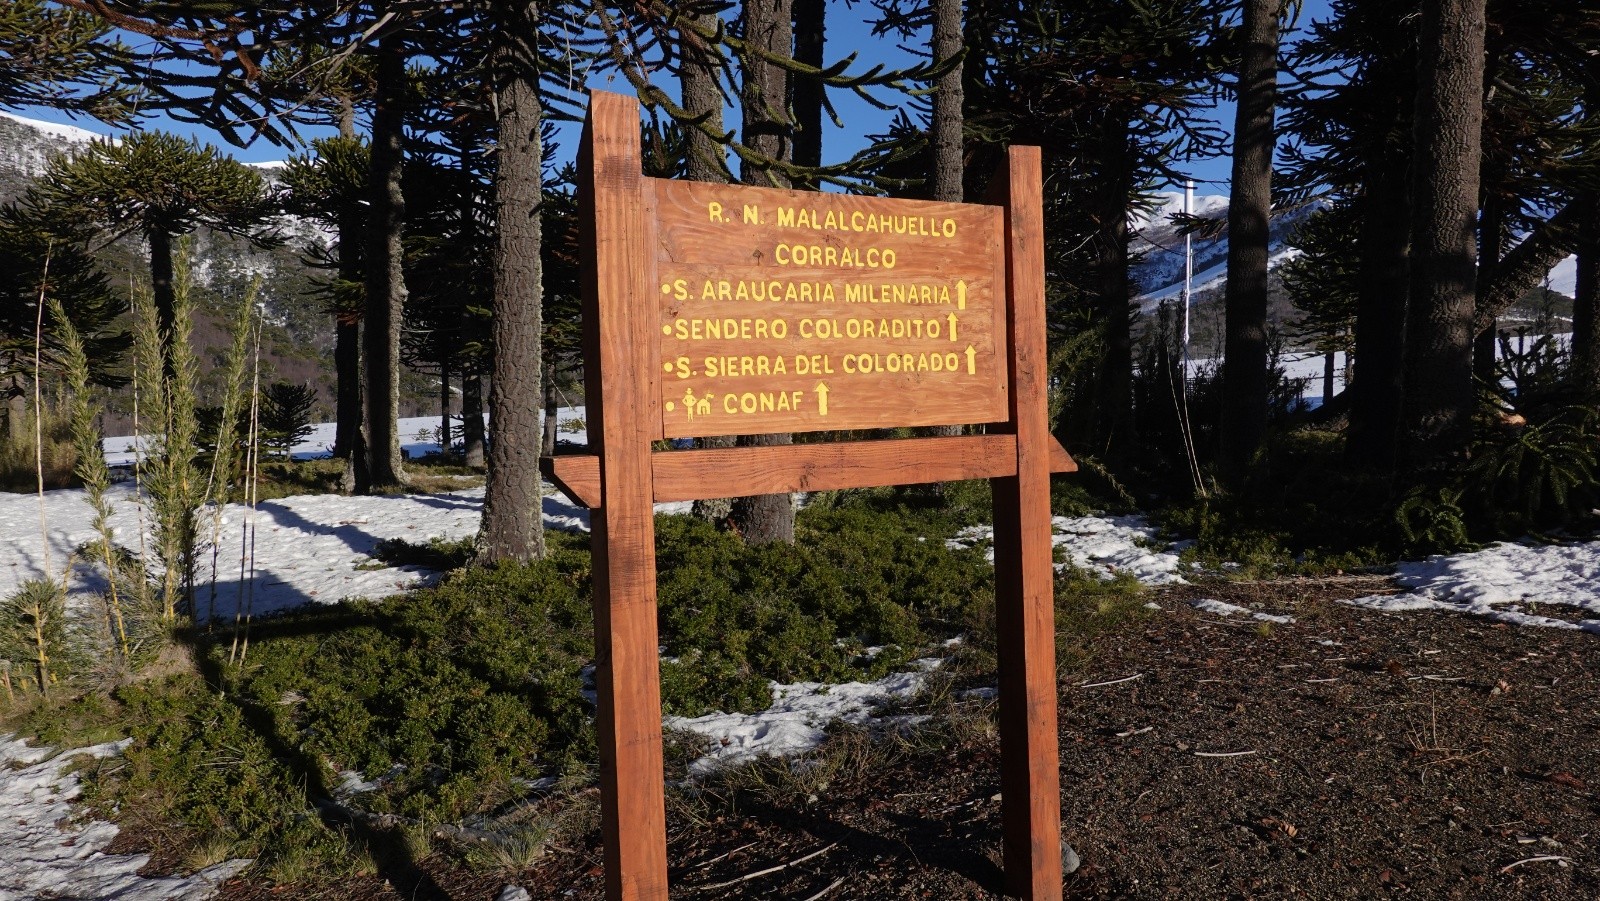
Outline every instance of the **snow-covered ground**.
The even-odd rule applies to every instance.
[[[1066,562],[1058,565],[1058,569],[1068,564],[1108,580],[1126,573],[1145,585],[1181,584],[1186,582],[1178,572],[1180,564],[1178,553],[1158,538],[1157,530],[1142,516],[1100,516],[1068,517],[1053,517],[1053,545],[1061,550]],[[946,544],[953,549],[975,546],[980,543],[991,543],[986,552],[989,562],[994,562],[993,526],[977,526],[964,529]]]
[[[21,742],[0,736],[0,818],[6,825],[0,832],[0,901],[30,901],[42,898],[83,899],[118,899],[122,901],[161,901],[209,897],[218,886],[250,864],[247,860],[230,860],[186,877],[144,878],[136,874],[148,861],[148,855],[106,855],[104,850],[118,834],[118,826],[102,821],[80,820],[81,812],[72,803],[81,790],[78,776],[64,772],[78,756],[106,757],[119,753],[123,743],[107,743],[56,756],[47,748],[27,747]]]
[[[791,756],[813,750],[824,741],[826,727],[835,720],[858,725],[871,721],[873,708],[886,702],[913,698],[924,683],[927,673],[937,668],[941,661],[935,657],[913,661],[914,671],[896,673],[871,683],[854,682],[832,685],[810,682],[787,684],[771,683],[774,702],[767,710],[755,714],[713,713],[694,718],[666,717],[665,727],[695,732],[706,738],[707,753],[689,765],[691,774],[702,775],[717,768],[763,756]]]
[[[1442,610],[1482,616],[1515,625],[1579,629],[1600,635],[1600,542],[1593,541],[1563,545],[1529,545],[1505,542],[1474,552],[1401,563],[1396,580],[1409,591],[1400,594],[1371,596],[1348,601],[1353,605],[1389,611]],[[1545,615],[1552,612],[1566,613],[1567,618]]]

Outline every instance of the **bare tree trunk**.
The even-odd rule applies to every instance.
[[[160,228],[145,233],[150,249],[151,291],[161,333],[162,365],[164,374],[169,381],[174,377],[173,363],[170,342],[175,329],[175,295],[173,249],[172,235]]]
[[[790,77],[792,84],[792,98],[795,120],[793,159],[799,166],[821,166],[823,142],[822,137],[823,107],[825,87],[819,79],[795,75]],[[820,69],[824,65],[826,0],[793,0],[794,56],[797,61]]]
[[[361,452],[361,424],[362,414],[361,393],[360,310],[344,308],[342,298],[336,296],[334,361],[336,378],[335,427],[334,458],[350,460]],[[338,230],[339,263],[338,276],[342,283],[357,283],[361,278],[360,228],[355,212],[347,211],[340,215]]]
[[[747,56],[743,61],[743,143],[773,160],[790,159],[792,126],[785,120],[788,92],[786,73],[782,68]],[[794,512],[793,498],[786,493],[734,499],[729,522],[749,543],[794,542]],[[744,6],[746,40],[773,55],[786,56],[792,54],[792,9],[790,0],[747,0]],[[745,159],[740,174],[746,185],[786,185],[786,179],[764,171]],[[793,443],[790,433],[742,436],[738,443],[742,446],[778,446]]]
[[[1411,296],[1408,314],[1406,376],[1401,454],[1405,465],[1414,469],[1467,457],[1475,400],[1472,379],[1473,320],[1476,290],[1476,245],[1474,231],[1478,212],[1480,147],[1483,104],[1485,0],[1424,0],[1422,7],[1413,187]]]
[[[1105,332],[1105,347],[1097,380],[1095,450],[1109,459],[1131,447],[1134,429],[1132,403],[1132,351],[1127,212],[1132,187],[1129,169],[1130,139],[1128,121],[1120,114],[1112,114],[1105,122],[1100,151],[1102,165],[1094,212],[1098,220],[1094,242],[1097,301]]]
[[[682,34],[683,44],[680,51],[681,104],[687,112],[704,119],[710,130],[722,132],[724,100],[719,84],[717,64],[709,49],[692,33],[686,30]],[[704,133],[691,129],[688,133],[686,176],[689,180],[714,183],[726,183],[725,148]],[[720,523],[728,519],[732,504],[732,498],[713,498],[694,501],[692,515],[707,522]],[[734,436],[710,436],[697,439],[701,448],[725,448],[735,446]],[[693,21],[700,31],[715,32],[721,21],[717,14],[699,13]]]
[[[539,473],[541,382],[544,372],[542,353],[542,153],[537,41],[540,12],[538,3],[519,0],[502,8],[494,29],[499,143],[496,173],[496,219],[498,229],[493,306],[493,367],[491,376],[489,470],[478,558],[487,564],[507,560],[524,562],[545,556],[542,516],[542,487]]]
[[[463,397],[462,406],[463,422],[462,431],[464,446],[463,464],[475,469],[485,467],[485,453],[482,386],[482,375],[477,373],[470,373],[463,376]]]
[[[441,458],[447,457],[450,451],[452,434],[452,428],[450,418],[451,401],[450,388],[450,370],[448,364],[441,360],[440,367],[440,452]]]
[[[1336,371],[1336,351],[1327,351],[1324,355],[1322,397],[1325,408],[1331,402],[1334,396],[1335,377]]]
[[[1587,208],[1579,226],[1579,245],[1577,255],[1577,276],[1575,290],[1571,360],[1572,381],[1575,388],[1585,394],[1600,394],[1600,337],[1597,333],[1597,322],[1600,318],[1600,195],[1589,191],[1580,200]]]
[[[963,151],[964,109],[963,66],[957,65],[938,80],[932,102],[930,133],[932,156],[930,178],[930,199],[958,203],[964,201],[964,155]],[[933,19],[932,52],[934,60],[942,62],[956,57],[963,49],[963,25],[962,0],[934,0],[932,11]],[[930,432],[935,435],[954,436],[962,433],[961,425],[935,427]]]
[[[1234,135],[1227,268],[1225,341],[1219,462],[1225,479],[1237,483],[1247,473],[1265,438],[1269,387],[1267,321],[1270,212],[1279,29],[1282,0],[1244,0],[1241,35],[1243,42]]]
[[[1362,222],[1358,242],[1360,264],[1355,337],[1355,368],[1351,399],[1347,454],[1352,462],[1385,474],[1393,472],[1396,458],[1404,380],[1405,327],[1409,284],[1409,169],[1403,160],[1386,159],[1381,148],[1376,148],[1365,166],[1367,179],[1362,200]]]
[[[1505,243],[1506,218],[1500,203],[1492,199],[1485,200],[1479,222],[1478,279],[1492,279],[1501,262]],[[1475,382],[1487,384],[1494,380],[1497,349],[1497,324],[1492,320],[1476,332],[1473,342],[1473,374]]]
[[[543,381],[544,401],[544,419],[541,449],[542,455],[549,456],[555,453],[558,437],[558,402],[555,366],[546,363]]]
[[[369,243],[366,258],[366,313],[363,333],[365,418],[369,481],[366,491],[403,487],[405,482],[398,431],[399,407],[399,331],[407,293],[403,271],[403,238],[405,206],[402,184],[405,101],[407,89],[405,33],[399,32],[383,37],[378,46],[370,160],[371,203]]]

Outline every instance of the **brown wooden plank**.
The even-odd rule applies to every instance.
[[[541,475],[575,503],[590,510],[600,509],[602,499],[600,488],[599,457],[591,453],[540,457]]]
[[[732,497],[990,478],[1015,466],[1015,438],[1010,435],[969,436],[680,451],[658,453],[654,460],[656,502],[692,500],[710,496]]]
[[[647,222],[651,217],[640,162],[640,117],[636,99],[594,91],[591,95],[579,165],[583,197],[584,262],[587,413],[604,501],[592,517],[597,703],[596,717],[601,763],[602,816],[607,901],[664,901],[668,898],[650,441],[660,431],[652,345],[649,289],[654,277]]]
[[[664,435],[675,437],[1000,422],[1008,416],[1001,214],[994,207],[661,180],[651,180],[660,213],[657,246]]]
[[[655,502],[685,501],[713,497],[828,490],[1004,477],[1015,474],[1015,436],[1008,434],[810,444],[787,446],[656,452],[653,458]],[[541,458],[541,473],[574,502],[591,510],[601,507],[599,458],[592,454],[577,453]],[[1049,452],[1051,473],[1075,473],[1077,464],[1053,437]]]
[[[1005,871],[1008,893],[1030,901],[1059,901],[1062,895],[1059,762],[1049,473],[1055,440],[1048,430],[1041,166],[1039,148],[1012,146],[995,179],[1006,210],[1006,239],[1011,345],[1012,428],[1017,438],[1017,475],[994,480],[996,598]]]
[[[1076,461],[1052,434],[1050,443],[1049,454],[1050,459],[1049,470],[1052,474],[1064,474],[1077,472],[1079,467]]]

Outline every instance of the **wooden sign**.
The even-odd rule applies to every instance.
[[[666,437],[943,425],[1005,421],[1007,412],[1005,325],[1001,211],[995,207],[873,198],[652,179],[656,226],[656,276],[659,286],[662,433]]]
[[[986,204],[940,204],[650,180],[641,175],[639,108],[632,98],[594,92],[579,157],[583,214],[585,374],[589,447],[585,453],[545,458],[542,469],[565,492],[592,511],[597,706],[607,898],[611,901],[666,901],[668,890],[656,599],[653,502],[986,478],[994,496],[1003,838],[1007,892],[1030,901],[1059,901],[1062,892],[1050,474],[1076,469],[1048,429],[1040,156],[1037,148],[1011,147]],[[958,423],[987,423],[981,435],[655,452],[651,443],[663,437]]]

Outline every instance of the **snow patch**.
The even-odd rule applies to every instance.
[[[1344,601],[1354,606],[1387,611],[1441,610],[1481,616],[1510,624],[1584,630],[1600,635],[1600,541],[1565,545],[1497,544],[1479,551],[1401,563],[1395,579],[1408,593],[1371,596]],[[1538,614],[1537,605],[1571,608],[1581,617],[1576,621]]]
[[[701,776],[719,767],[764,756],[792,756],[813,750],[823,742],[827,725],[836,721],[862,726],[871,720],[873,707],[886,701],[910,699],[920,689],[928,673],[940,665],[939,659],[927,658],[914,661],[917,671],[897,673],[871,683],[853,682],[832,685],[812,682],[787,684],[771,683],[774,702],[767,710],[755,714],[723,713],[719,712],[691,718],[665,717],[665,727],[695,732],[707,738],[708,752],[690,765],[690,774]]]
[[[1239,614],[1243,614],[1264,622],[1286,624],[1295,622],[1295,617],[1288,615],[1277,615],[1256,611],[1240,606],[1213,599],[1194,599],[1189,602],[1191,606],[1204,612],[1223,617]]]
[[[1063,550],[1067,563],[1058,565],[1058,570],[1068,565],[1087,571],[1106,581],[1127,573],[1145,585],[1186,584],[1179,572],[1179,555],[1159,540],[1157,530],[1142,516],[1097,516],[1069,517],[1057,516],[1052,519],[1054,546]],[[985,525],[965,528],[945,543],[949,549],[963,549],[990,542],[986,555],[990,563],[994,563],[993,526]],[[1151,549],[1159,543],[1167,550]]]
[[[75,758],[85,755],[101,758],[118,754],[127,742],[112,742],[55,755],[50,748],[32,747],[9,736],[0,736],[0,809],[5,812],[6,828],[0,831],[0,901],[20,901],[37,898],[123,899],[127,901],[160,901],[209,897],[226,881],[238,875],[251,861],[230,860],[186,877],[142,878],[137,872],[149,862],[148,855],[108,855],[103,852],[119,832],[117,825],[100,821],[78,821],[71,802],[81,794],[80,777],[64,772]]]

